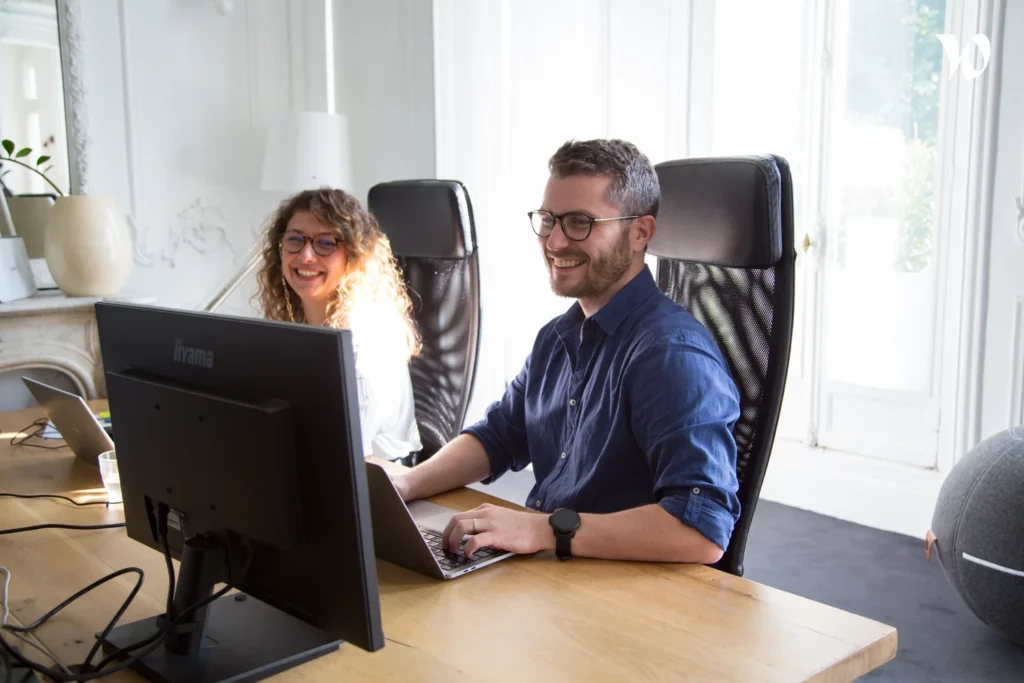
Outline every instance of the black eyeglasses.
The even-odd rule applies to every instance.
[[[307,241],[311,244],[314,252],[323,257],[327,257],[334,253],[338,246],[340,241],[336,235],[331,233],[323,233],[312,237],[308,237],[298,233],[286,233],[281,242],[281,246],[284,251],[295,254],[300,253],[304,248]]]
[[[589,237],[594,223],[609,221],[615,221],[639,218],[640,216],[626,216],[606,218],[593,218],[583,213],[569,213],[558,215],[542,210],[528,212],[533,231],[540,237],[544,238],[549,237],[554,230],[556,223],[561,223],[563,232],[568,239],[575,241],[584,241]]]

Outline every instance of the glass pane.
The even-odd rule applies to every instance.
[[[811,229],[803,222],[806,211],[804,201],[810,195],[806,172],[811,139],[809,87],[813,64],[809,56],[813,32],[810,19],[813,0],[718,0],[715,9],[712,134],[712,156],[776,154],[786,158],[790,165],[794,187],[795,233],[797,243]],[[805,297],[807,286],[804,270],[800,263],[797,273],[794,325],[787,385],[778,429],[781,437],[803,439],[809,427],[809,365],[805,356],[804,331],[807,323]],[[766,49],[765,36],[771,36],[770,49]]]
[[[837,9],[832,128],[828,147],[829,211],[828,256],[825,268],[823,357],[826,379],[875,388],[928,393],[931,388],[936,316],[935,209],[934,194],[943,49],[935,36],[944,29],[946,0],[845,0]]]
[[[807,89],[810,64],[807,57],[810,31],[806,17],[811,3],[807,0],[717,0],[715,7],[715,24],[713,74],[713,155],[779,154],[786,157],[795,172],[801,165],[809,139]],[[772,37],[766,48],[765,36]]]

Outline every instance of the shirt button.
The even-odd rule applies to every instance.
[[[575,406],[576,404],[576,400],[573,398],[572,397],[569,401],[569,405],[571,406]]]
[[[563,459],[565,459],[567,456],[568,455],[564,452],[562,452],[560,457]]]
[[[542,505],[541,504],[539,500],[537,500],[534,505],[538,508]]]
[[[700,494],[700,489],[699,487],[695,487],[692,489],[692,493],[695,494]]]

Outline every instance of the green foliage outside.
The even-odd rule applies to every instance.
[[[902,235],[895,271],[918,272],[928,267],[933,250],[935,185],[943,52],[936,35],[944,31],[946,0],[858,0],[851,5],[847,105],[847,115],[852,121],[901,129],[906,144],[902,186],[894,191],[846,191],[841,209],[841,225],[851,216],[882,216],[900,218]],[[843,263],[846,237],[841,226],[837,249],[838,260]],[[902,8],[902,16],[893,12],[894,4]]]

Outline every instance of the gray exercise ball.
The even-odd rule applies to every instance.
[[[932,529],[939,558],[947,578],[965,603],[980,620],[1016,644],[1024,646],[1024,425],[997,434],[981,442],[956,464],[942,485],[933,516]]]

